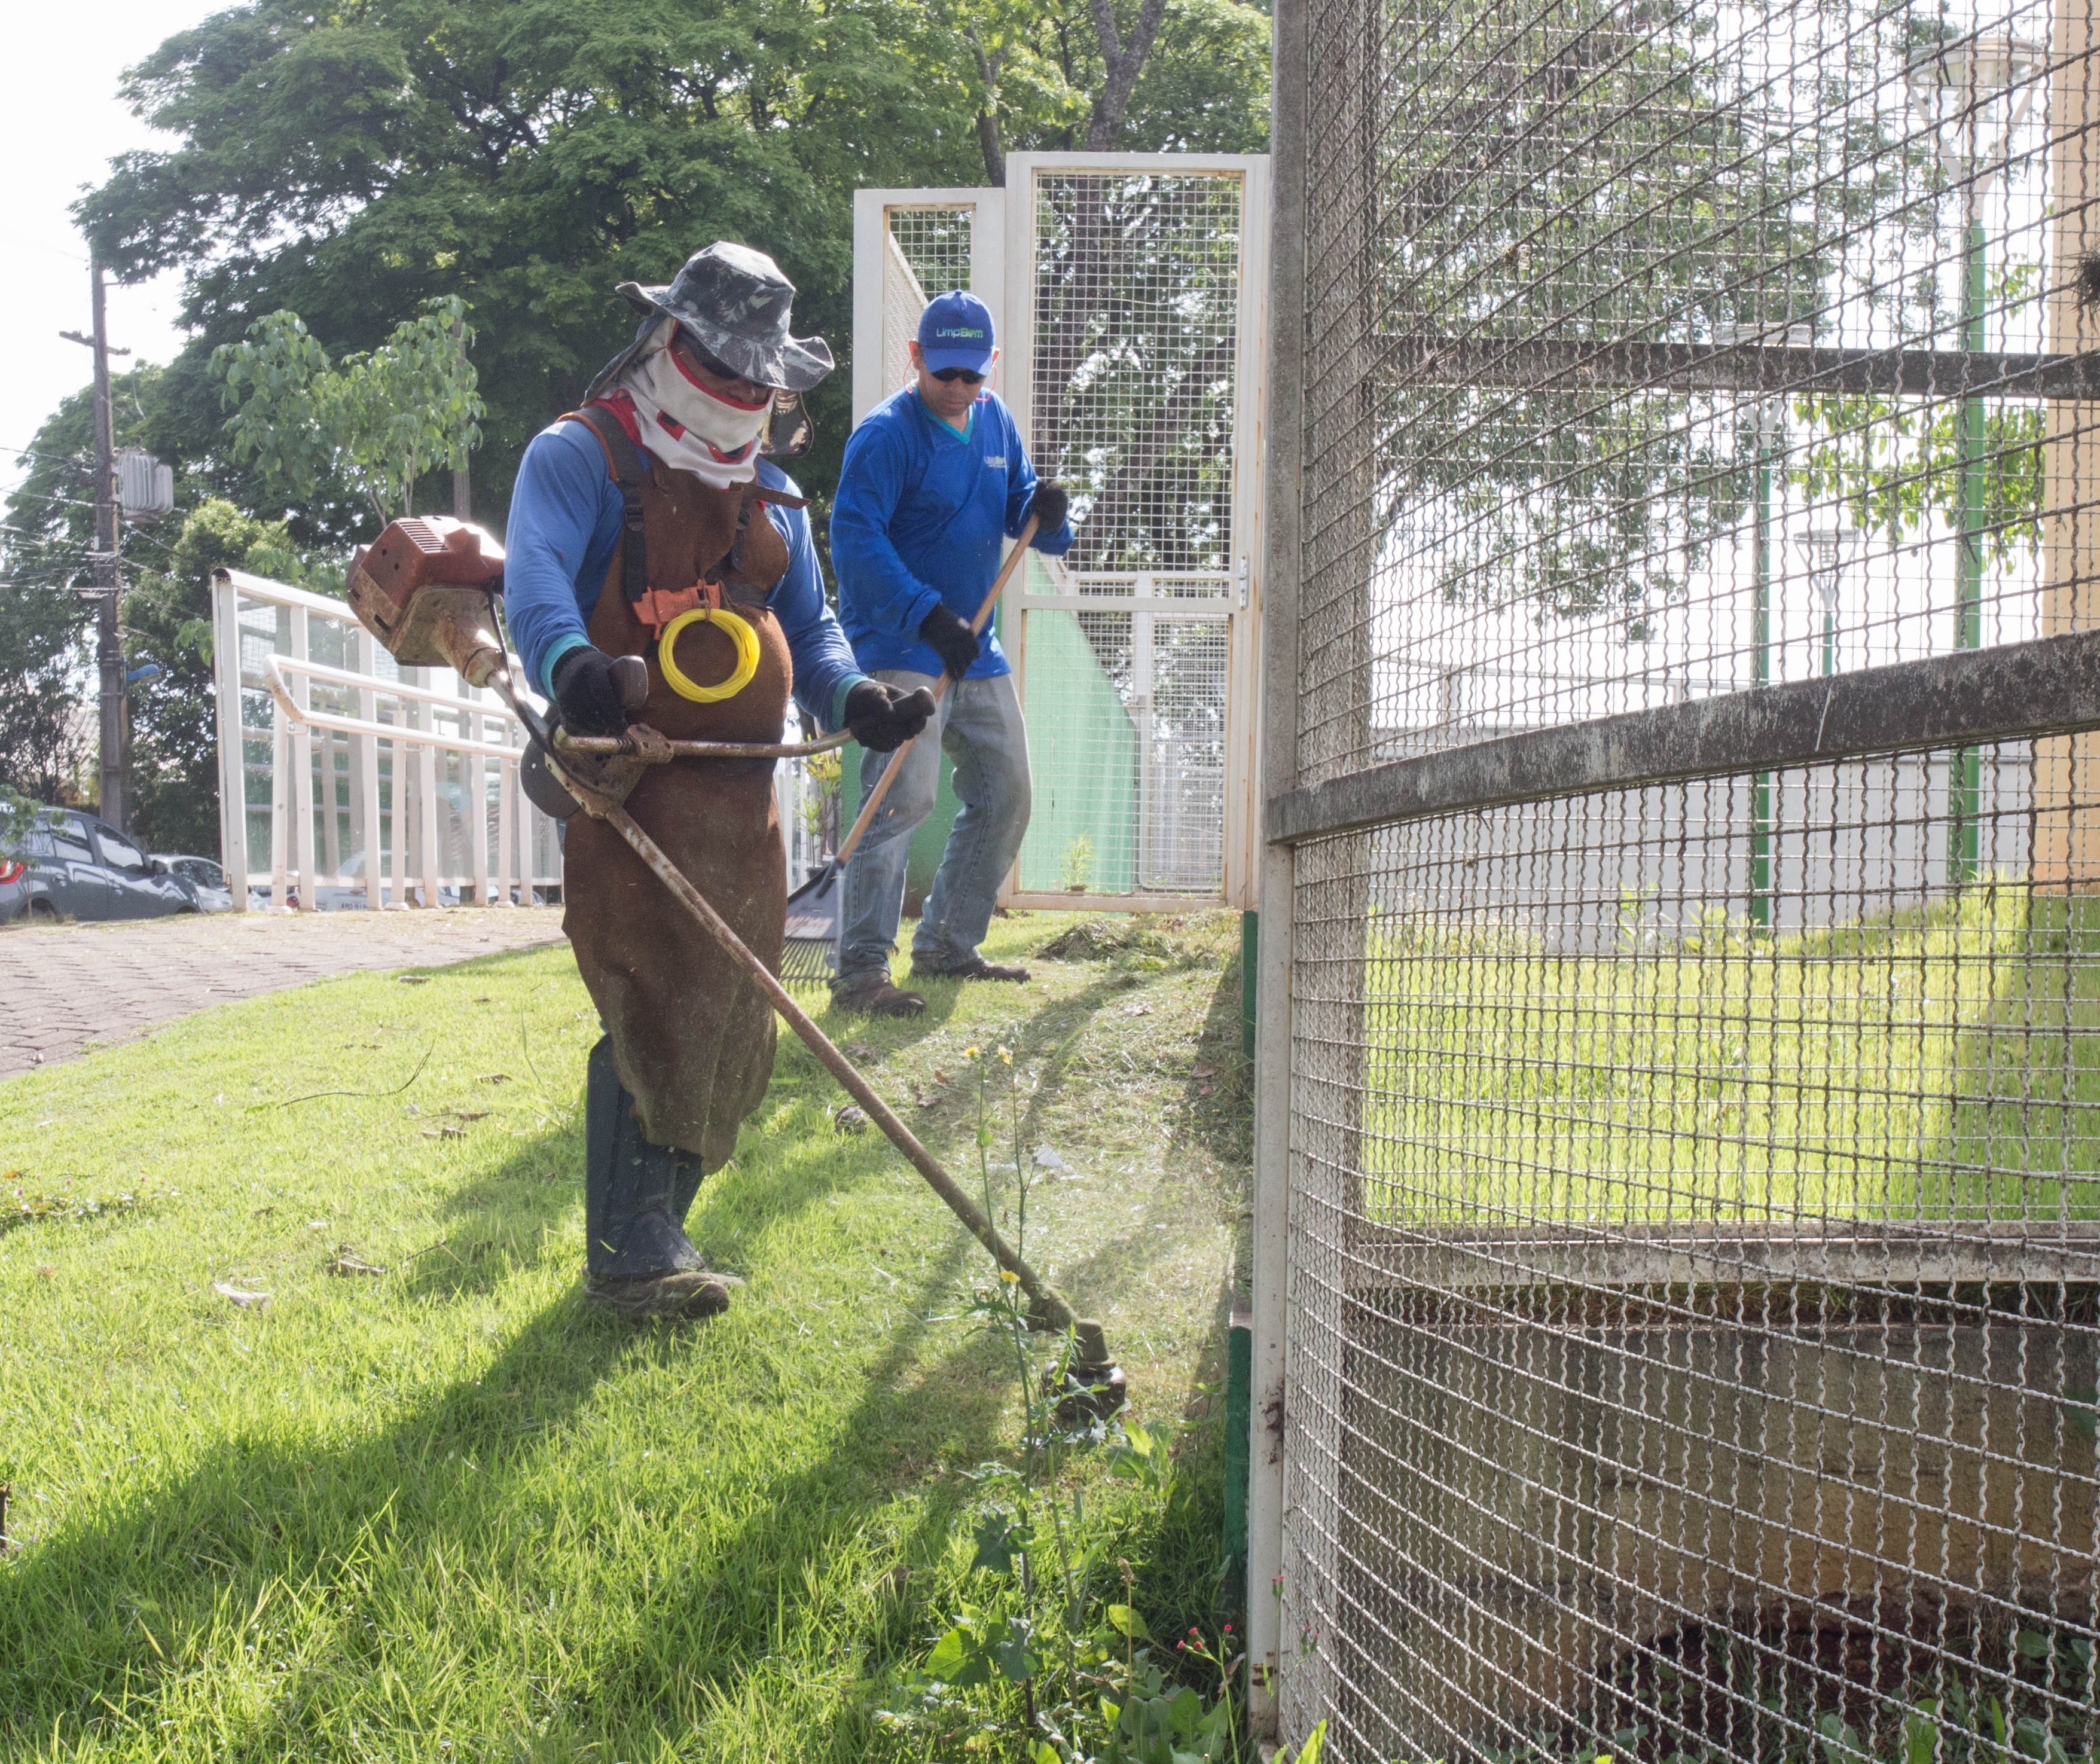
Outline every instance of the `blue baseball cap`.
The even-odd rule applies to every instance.
[[[955,367],[983,373],[995,349],[995,339],[992,315],[985,304],[970,293],[958,290],[942,294],[928,303],[919,324],[918,338],[925,366],[931,372]]]

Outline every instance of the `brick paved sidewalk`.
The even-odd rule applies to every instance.
[[[503,950],[547,945],[562,940],[560,908],[467,909],[429,911],[223,914],[108,924],[13,927],[0,932],[0,1079],[73,1056],[87,1044],[119,1041],[197,1010],[342,973],[388,968],[439,966]]]

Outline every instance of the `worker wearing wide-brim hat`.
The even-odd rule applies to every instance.
[[[799,399],[832,367],[823,340],[792,335],[792,284],[765,254],[721,241],[692,255],[668,285],[620,289],[642,316],[634,339],[592,380],[581,405],[533,439],[520,463],[506,536],[509,626],[529,678],[552,697],[568,730],[615,735],[628,727],[615,659],[644,655],[651,682],[646,721],[673,739],[778,743],[792,692],[811,718],[886,752],[924,725],[933,702],[867,677],[826,602],[805,510],[791,502],[800,492],[770,457],[802,452],[810,434]],[[704,1316],[727,1305],[731,1280],[709,1268],[684,1229],[703,1177],[724,1163],[770,1079],[775,1030],[770,1005],[725,952],[690,921],[606,824],[574,816],[565,845],[565,929],[607,1031],[588,1061],[585,1129],[586,1303],[635,1319]],[[785,862],[768,761],[686,761],[647,769],[629,801],[638,819],[762,959],[778,961],[785,904]]]
[[[909,1015],[924,1008],[924,995],[894,986],[889,967],[900,921],[911,832],[933,808],[942,749],[954,758],[953,786],[961,805],[912,941],[912,977],[1026,981],[1026,969],[986,963],[980,953],[1001,881],[1017,855],[1032,806],[1026,734],[1009,664],[993,628],[980,637],[969,628],[999,570],[1004,542],[1036,517],[1035,549],[1058,557],[1070,549],[1065,491],[1035,476],[1012,414],[986,384],[998,355],[991,314],[981,300],[961,290],[941,295],[927,306],[911,348],[914,381],[867,415],[848,443],[830,527],[841,622],[861,668],[896,690],[930,690],[945,671],[951,681],[934,718],[941,740],[916,740],[896,762],[902,768],[844,873],[836,1003],[875,1015]],[[862,792],[871,792],[891,761],[881,758],[862,767]]]

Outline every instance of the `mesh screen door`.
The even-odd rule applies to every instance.
[[[1018,903],[1124,905],[1246,899],[1255,501],[1242,449],[1256,429],[1265,267],[1260,221],[1265,161],[1250,158],[1019,155],[1009,159],[1009,334],[1029,345],[1007,368],[1005,395],[1026,419],[1036,470],[1071,489],[1076,539],[1064,560],[1032,559],[1008,644],[1018,659],[1035,783],[1035,812],[1012,879]]]

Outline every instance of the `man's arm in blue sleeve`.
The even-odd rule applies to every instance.
[[[847,443],[831,521],[832,548],[842,604],[850,606],[855,618],[888,634],[915,636],[920,624],[941,601],[941,595],[907,567],[889,536],[889,525],[900,497],[906,474],[903,446],[889,422],[877,419],[864,422]]]
[[[788,545],[788,567],[769,602],[788,645],[793,667],[795,698],[804,711],[823,728],[833,730],[841,725],[844,697],[866,676],[859,670],[850,645],[823,595],[820,573],[805,511],[769,505],[767,514]],[[793,483],[781,474],[781,487],[799,494]]]
[[[536,436],[523,455],[513,492],[505,540],[505,598],[506,619],[532,683],[551,697],[550,671],[562,655],[590,642],[576,598],[576,579],[599,520],[604,496],[611,487],[602,452],[580,424],[563,424]]]
[[[1016,468],[1010,474],[1005,529],[1008,537],[1018,539],[1039,480],[1018,430],[1008,415],[1009,456],[1016,461]],[[1038,532],[1031,548],[1049,556],[1064,556],[1074,541],[1068,516],[1055,530]]]

